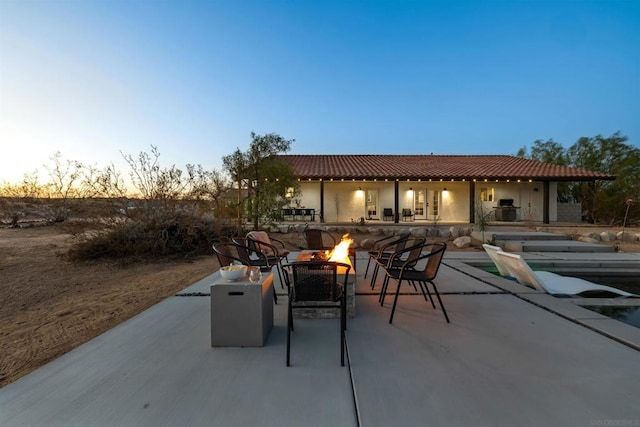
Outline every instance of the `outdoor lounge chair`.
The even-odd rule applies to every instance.
[[[286,353],[286,366],[290,366],[291,331],[294,331],[293,310],[297,308],[301,309],[334,307],[340,309],[340,351],[341,365],[344,366],[345,336],[347,318],[346,311],[346,289],[350,268],[348,264],[324,261],[312,261],[310,262],[295,262],[284,266],[283,271],[289,297],[288,302],[287,340]],[[290,278],[287,270],[291,270],[291,278]]]
[[[515,278],[519,283],[533,288],[539,291],[553,295],[576,295],[591,292],[606,292],[626,297],[638,296],[612,287],[597,284],[580,278],[563,276],[558,274],[546,271],[533,271],[526,261],[520,255],[501,251],[503,249],[489,245],[485,249],[496,265],[500,273],[504,271],[508,272],[508,276]]]
[[[511,277],[511,274],[505,263],[504,263],[500,257],[498,257],[497,252],[502,252],[502,248],[498,246],[495,246],[487,244],[482,245],[486,252],[494,263],[500,275],[504,277]]]

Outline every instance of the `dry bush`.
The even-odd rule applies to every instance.
[[[187,257],[211,253],[211,243],[217,239],[230,236],[233,232],[234,228],[211,218],[186,212],[171,212],[157,211],[152,216],[141,215],[113,222],[101,230],[85,232],[69,250],[69,257],[73,260],[94,260],[104,258],[117,259],[127,262],[164,256],[179,255]]]

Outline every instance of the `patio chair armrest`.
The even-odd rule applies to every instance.
[[[281,245],[284,250],[286,247],[285,243],[282,241],[278,239],[274,238],[270,236],[269,238],[272,242],[276,242],[280,245]],[[274,246],[273,244],[272,246]]]
[[[393,253],[389,258],[386,265],[387,267],[392,266],[395,260],[400,257],[404,254],[412,251],[420,247],[424,247],[426,243],[421,242]],[[409,263],[416,264],[414,263],[420,259],[420,257],[415,258],[409,258],[403,263],[403,267]]]

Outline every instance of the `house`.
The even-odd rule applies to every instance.
[[[279,159],[292,165],[299,180],[301,196],[291,203],[291,207],[304,208],[306,213],[313,210],[315,220],[326,222],[344,222],[365,220],[414,221],[433,221],[475,223],[476,210],[495,213],[495,220],[510,221],[523,220],[547,223],[558,221],[557,183],[561,181],[582,181],[615,180],[614,175],[557,165],[506,155],[278,155]]]

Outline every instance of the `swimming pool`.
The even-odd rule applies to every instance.
[[[582,307],[638,328],[640,328],[640,299],[634,298],[639,303],[635,305],[580,305]],[[602,274],[597,276],[586,274],[577,274],[575,273],[570,276],[581,278],[599,284],[614,287],[640,296],[640,283],[637,276],[621,275],[608,275]],[[500,276],[496,268],[493,266],[482,269],[488,272]],[[599,295],[592,292],[589,296],[594,297]],[[571,296],[566,297],[571,298]]]
[[[640,328],[640,306],[582,306],[582,307],[627,324]]]

